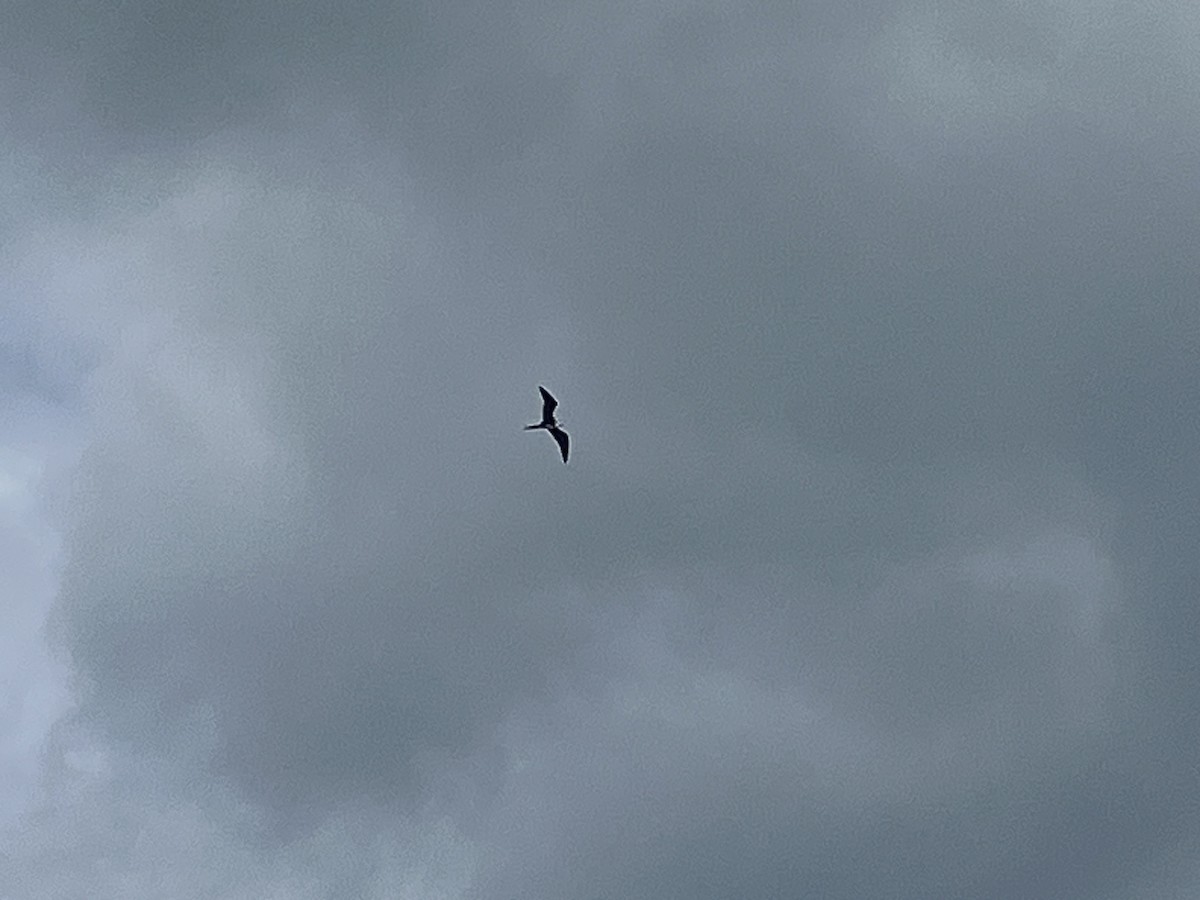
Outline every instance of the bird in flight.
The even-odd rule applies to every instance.
[[[559,428],[554,413],[557,403],[556,399],[543,387],[539,386],[539,390],[543,399],[542,419],[540,423],[525,426],[525,430],[545,429],[549,432],[559,446],[563,462],[567,463],[569,444],[568,434]]]

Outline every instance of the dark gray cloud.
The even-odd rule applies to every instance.
[[[1194,672],[1197,566],[1197,265],[1188,245],[1200,205],[1193,177],[1197,83],[1183,5],[1166,3],[1153,21],[1073,3],[966,10],[948,3],[775,5],[641,4],[582,11],[531,2],[505,5],[129,4],[114,12],[31,7],[28,57],[46,88],[28,90],[15,136],[28,219],[11,221],[4,265],[54,334],[91,367],[80,381],[90,431],[63,526],[67,557],[51,631],[71,658],[80,705],[71,723],[98,745],[102,770],[47,781],[43,826],[19,858],[27,884],[62,851],[80,882],[104,853],[139,887],[229,858],[232,880],[205,883],[206,895],[372,896],[407,888],[474,897],[1133,897],[1187,883],[1196,836]],[[55,850],[56,815],[147,829],[164,804],[179,809],[156,852],[105,849],[82,832],[69,851]],[[575,449],[565,468],[545,441],[521,433],[542,382],[558,394]],[[47,744],[50,769],[71,741]]]

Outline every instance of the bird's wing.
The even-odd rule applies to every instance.
[[[557,404],[556,400],[544,387],[538,386],[543,399],[543,411],[542,413],[543,421],[547,421],[551,419]]]
[[[567,433],[558,428],[550,428],[549,432],[559,446],[564,463],[567,462],[569,447],[569,439]]]

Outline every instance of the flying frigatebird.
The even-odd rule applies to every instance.
[[[556,399],[543,387],[539,386],[539,390],[543,399],[542,419],[540,423],[525,426],[525,430],[545,429],[549,432],[559,446],[564,464],[567,462],[569,445],[568,434],[559,428],[554,413],[557,403]]]

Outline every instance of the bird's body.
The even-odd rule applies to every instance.
[[[569,439],[566,432],[559,428],[554,412],[557,405],[556,399],[543,387],[538,386],[543,399],[543,409],[541,422],[525,426],[525,430],[532,430],[543,429],[549,432],[559,447],[563,461],[567,462],[569,447]]]

